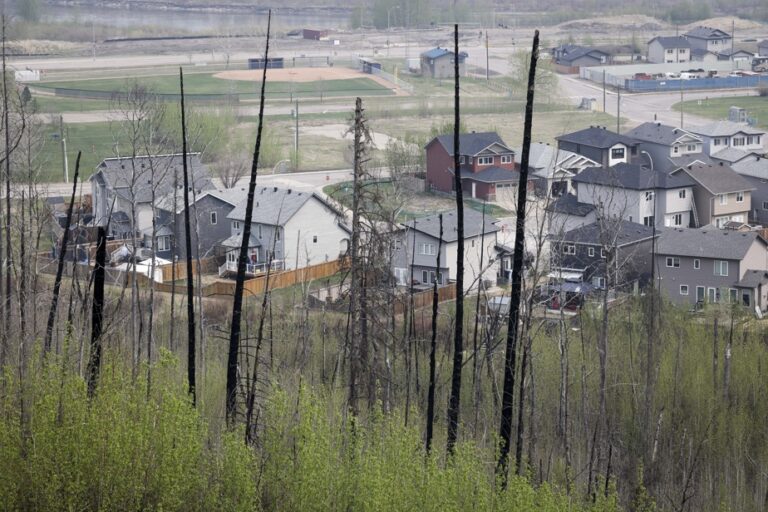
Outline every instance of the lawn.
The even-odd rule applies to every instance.
[[[268,98],[329,97],[364,95],[393,95],[391,90],[367,77],[339,80],[323,80],[311,82],[267,82],[266,94]],[[237,80],[227,80],[216,78],[210,73],[185,74],[185,93],[190,95],[229,94],[253,95],[254,100],[258,97],[260,82]],[[100,78],[84,80],[47,82],[35,85],[39,87],[73,89],[91,91],[117,92],[125,90],[130,81],[124,78]],[[139,83],[158,94],[179,94],[179,83],[177,75],[157,75],[136,78]]]
[[[714,119],[728,119],[728,111],[731,106],[736,106],[744,108],[748,111],[750,117],[754,118],[757,122],[757,126],[768,129],[768,97],[752,96],[745,96],[743,97],[734,97],[714,98],[686,101],[682,103],[678,103],[673,106],[673,110],[680,111],[681,104],[684,112]]]

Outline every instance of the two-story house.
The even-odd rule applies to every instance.
[[[94,226],[109,226],[109,234],[117,238],[130,238],[134,236],[141,238],[152,230],[154,211],[158,200],[170,194],[176,189],[183,202],[183,158],[180,154],[109,158],[104,159],[90,178],[91,186]],[[200,154],[188,154],[188,165],[190,196],[214,189],[208,168],[200,160]]]
[[[707,158],[703,153],[703,142],[702,138],[687,131],[676,127],[647,121],[624,134],[639,142],[638,152],[648,163],[650,168],[657,171],[668,172],[690,162],[681,162],[691,157],[698,158]]]
[[[743,177],[728,166],[721,163],[714,165],[694,165],[673,171],[670,176],[687,175],[694,181],[693,194],[699,226],[707,226],[712,224],[720,228],[730,221],[747,222],[751,207],[751,197],[752,185]]]
[[[655,258],[660,291],[673,302],[680,304],[713,303],[725,302],[742,304],[751,308],[758,306],[764,311],[768,305],[768,243],[755,231],[720,230],[709,228],[696,229],[674,229],[664,231],[657,242]]]
[[[636,282],[642,286],[646,283],[651,272],[651,247],[654,234],[653,228],[613,217],[602,217],[592,223],[555,236],[551,237],[550,269],[556,275],[581,276],[581,281],[590,283],[597,288],[609,288],[626,287]]]
[[[471,133],[460,134],[459,142],[461,183],[465,197],[494,201],[498,195],[517,187],[519,180],[519,173],[515,168],[515,152],[494,132]],[[429,189],[449,193],[454,191],[454,134],[447,134],[433,138],[426,146],[427,185]]]
[[[316,194],[275,187],[262,187],[255,190],[249,247],[249,275],[264,272],[266,263],[271,259],[273,268],[291,270],[334,260],[347,251],[350,237],[349,230],[343,223],[343,214]],[[242,242],[242,234],[245,220],[246,200],[239,203],[227,216],[230,226],[230,236],[219,244],[223,249],[225,261],[220,270],[220,274],[231,274],[237,271],[237,260]]]
[[[585,129],[556,137],[559,150],[568,151],[584,156],[596,162],[601,166],[608,167],[621,163],[633,163],[637,153],[638,142],[631,138],[599,126],[592,126]]]
[[[719,29],[704,26],[700,26],[690,30],[683,35],[689,42],[692,49],[697,49],[715,53],[719,53],[723,50],[730,48],[731,44],[732,38],[729,34]]]
[[[656,225],[688,227],[695,224],[693,187],[696,183],[685,175],[674,175],[652,170],[642,165],[621,163],[609,168],[594,167],[586,169],[571,180],[576,185],[578,202],[594,205],[598,211],[598,216],[607,215],[650,226]]]
[[[427,76],[436,79],[449,78],[453,78],[455,73],[454,52],[444,48],[437,47],[424,52],[420,56],[421,72],[423,76]],[[459,72],[460,76],[465,76],[465,62],[468,55],[466,52],[459,52]]]
[[[437,214],[408,221],[396,234],[393,262],[393,273],[398,284],[431,284],[436,281],[443,285],[456,280],[457,273],[458,222],[455,210],[443,213],[442,226],[443,235],[440,243],[440,222]],[[481,280],[495,280],[498,270],[498,262],[496,257],[497,233],[500,229],[496,224],[499,220],[472,209],[464,208],[464,291],[476,290]],[[439,245],[440,271],[436,271],[438,252]]]
[[[597,166],[598,163],[582,155],[572,152],[558,149],[550,144],[538,143],[532,143],[530,147],[529,166],[529,173],[539,195],[548,195],[554,198],[569,194],[572,190],[570,183],[571,178],[587,167]]]
[[[718,152],[729,149],[742,151],[746,155],[752,153],[764,154],[764,146],[765,132],[744,123],[735,123],[731,121],[717,121],[704,126],[692,127],[688,130],[702,139],[704,144],[704,152],[716,159]]]
[[[691,44],[685,37],[679,36],[656,36],[648,42],[648,62],[655,63],[684,63],[691,61]]]

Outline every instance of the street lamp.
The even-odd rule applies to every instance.
[[[391,30],[390,29],[390,15],[392,10],[396,9],[400,9],[400,7],[399,5],[395,5],[387,10],[387,31]]]
[[[646,150],[641,150],[640,153],[646,155],[650,164],[651,176],[651,181],[653,188],[652,192],[653,196],[652,215],[652,229],[651,252],[651,283],[655,292],[656,284],[656,260],[655,262],[656,254],[656,204],[657,200],[656,193],[656,178],[652,156]]]

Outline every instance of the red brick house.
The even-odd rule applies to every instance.
[[[473,133],[460,134],[459,146],[460,156],[460,168],[462,187],[465,197],[494,201],[498,192],[506,188],[518,187],[519,174],[515,166],[515,154],[495,132]],[[429,189],[449,193],[454,191],[454,134],[448,134],[435,137],[426,146],[427,185]]]

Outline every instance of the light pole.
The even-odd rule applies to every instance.
[[[655,256],[656,258],[656,204],[657,200],[656,193],[656,178],[652,156],[646,150],[641,150],[640,153],[644,154],[648,159],[650,165],[652,190],[653,197],[652,212],[652,229],[651,252],[651,282],[654,292],[656,287],[655,275],[656,265]]]
[[[400,9],[400,7],[399,5],[395,5],[387,10],[387,31],[391,30],[390,29],[390,17],[391,11],[396,9]]]

